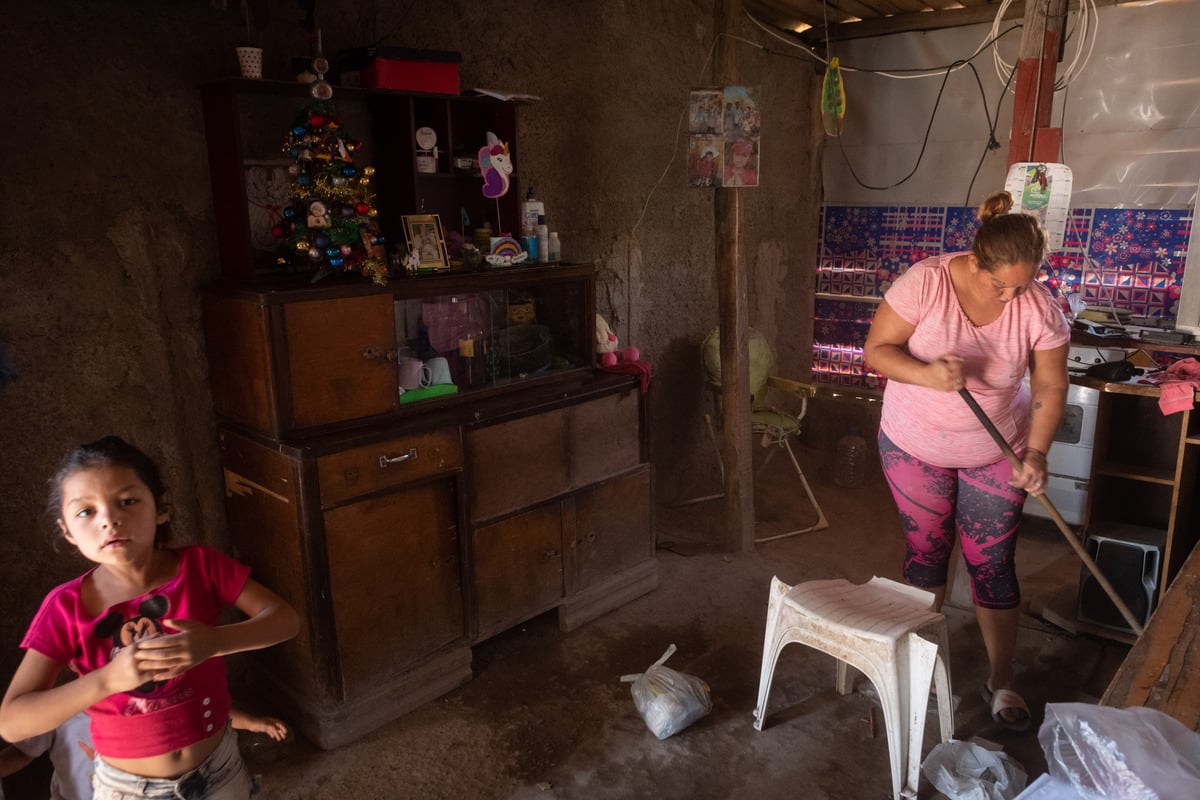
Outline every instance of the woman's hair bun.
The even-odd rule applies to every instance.
[[[980,207],[978,215],[981,222],[985,222],[991,219],[1008,214],[1013,207],[1014,203],[1013,199],[1010,193],[1006,191],[1002,191],[992,195],[986,199]]]

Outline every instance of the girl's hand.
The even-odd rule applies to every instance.
[[[140,640],[118,650],[104,670],[104,687],[107,694],[113,694],[132,691],[146,683],[155,679],[153,673],[142,666],[141,649],[146,640]]]
[[[1047,465],[1046,454],[1039,450],[1028,447],[1024,452],[1020,468],[1013,467],[1013,477],[1009,484],[1017,488],[1023,488],[1029,493],[1036,496],[1044,493],[1047,476]]]
[[[925,372],[926,378],[925,386],[943,391],[957,391],[965,386],[963,370],[963,361],[960,357],[950,354],[946,354],[934,361],[927,364]]]
[[[174,678],[217,653],[218,649],[218,634],[213,627],[187,619],[163,619],[164,626],[180,631],[179,633],[167,633],[139,642],[138,663],[141,669],[150,671],[153,680],[162,681]]]

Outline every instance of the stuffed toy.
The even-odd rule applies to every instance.
[[[601,315],[597,314],[595,320],[595,350],[597,358],[601,366],[610,367],[616,365],[618,358],[617,354],[618,346],[617,337],[607,322]]]
[[[639,376],[641,389],[644,394],[648,389],[652,369],[650,364],[641,360],[640,350],[632,345],[619,350],[618,338],[602,315],[597,314],[595,328],[595,351],[599,367],[606,371]]]

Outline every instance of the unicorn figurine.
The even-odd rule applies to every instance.
[[[493,132],[487,131],[487,144],[478,151],[478,160],[484,183],[482,190],[484,196],[490,198],[499,198],[507,193],[510,181],[509,177],[513,170],[513,166],[510,158],[508,144],[499,140]]]

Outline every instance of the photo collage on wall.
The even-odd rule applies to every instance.
[[[730,187],[759,186],[761,114],[753,89],[749,87],[731,86],[729,87],[691,90],[689,99],[688,152],[688,185],[695,187],[725,186]]]

